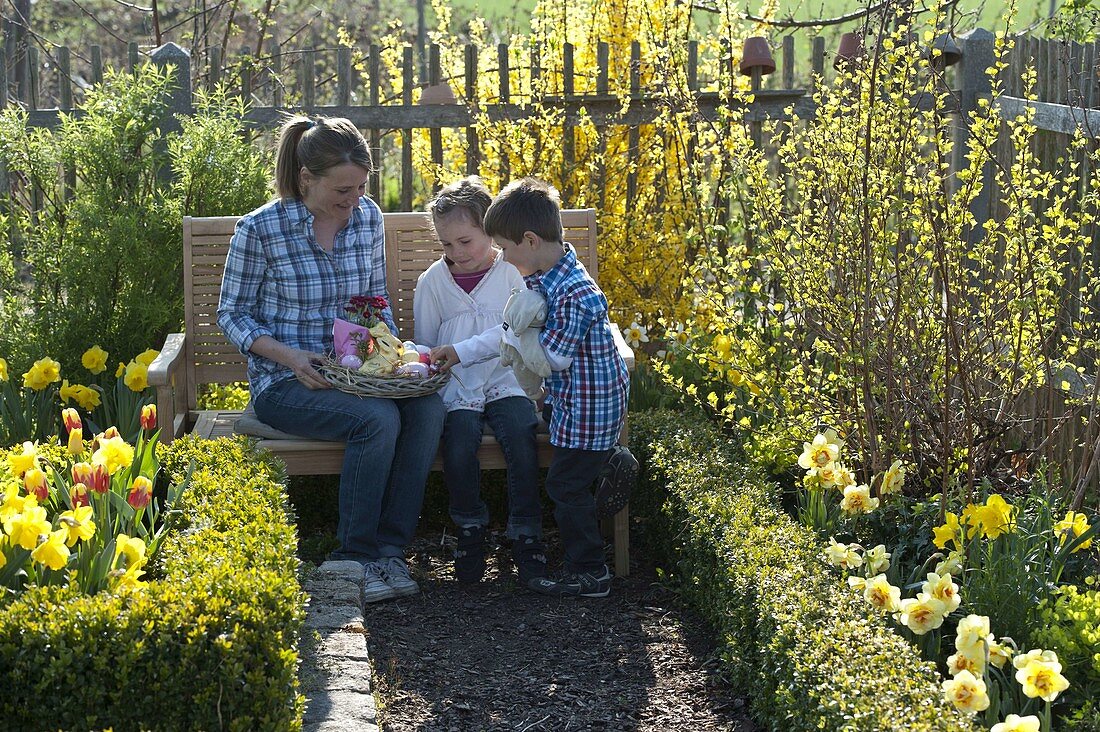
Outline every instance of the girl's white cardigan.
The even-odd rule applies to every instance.
[[[503,310],[513,288],[525,288],[522,277],[514,266],[504,261],[502,253],[497,251],[492,267],[469,295],[456,283],[446,263],[442,257],[431,265],[418,279],[414,294],[415,343],[432,347],[456,343],[500,325],[503,319]],[[489,359],[470,364],[461,363],[453,368],[454,376],[440,394],[449,412],[459,409],[483,411],[486,403],[510,396],[526,396],[510,368],[500,365],[498,354]]]

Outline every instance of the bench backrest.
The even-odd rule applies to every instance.
[[[246,381],[246,359],[224,336],[217,323],[217,309],[225,260],[238,216],[221,217],[183,217],[183,250],[186,345],[184,353],[188,404],[193,407],[197,402],[197,386],[201,384],[223,384]],[[431,229],[429,215],[421,212],[383,213],[387,266],[387,284],[396,323],[402,336],[411,338],[413,333],[413,294],[418,276],[440,257],[441,250]],[[593,277],[597,277],[596,213],[594,209],[562,210],[565,239],[575,247],[579,258]]]

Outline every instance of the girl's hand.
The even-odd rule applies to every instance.
[[[437,365],[440,371],[446,371],[460,363],[460,359],[453,345],[445,345],[431,349],[429,356],[433,364]]]

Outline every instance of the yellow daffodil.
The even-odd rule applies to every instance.
[[[1059,545],[1064,545],[1071,534],[1075,537],[1079,536],[1089,530],[1090,526],[1084,513],[1078,512],[1068,511],[1064,519],[1055,523],[1054,528],[1054,532],[1059,538]],[[1074,552],[1085,549],[1091,546],[1092,542],[1091,537],[1073,549]]]
[[[37,360],[28,372],[23,374],[23,385],[36,391],[43,391],[49,384],[60,381],[60,363],[47,357]]]
[[[133,360],[147,367],[159,356],[159,351],[154,349],[148,349],[135,357]]]
[[[64,379],[59,390],[59,394],[62,404],[68,404],[71,400],[75,400],[79,385],[75,384],[71,385],[67,379]]]
[[[145,559],[146,544],[140,537],[131,537],[125,534],[119,534],[116,539],[115,556],[115,567],[125,570],[142,566]]]
[[[970,504],[966,506],[962,512],[960,521],[962,525],[966,527],[966,537],[969,539],[979,534],[982,530],[981,513],[982,506],[979,504]]]
[[[99,345],[95,345],[85,351],[81,359],[83,367],[95,376],[105,370],[108,354]]]
[[[960,575],[965,565],[964,557],[960,551],[951,551],[945,559],[937,564],[934,570],[937,574],[943,574]]]
[[[839,454],[840,445],[830,441],[825,434],[817,434],[811,443],[804,443],[804,449],[798,460],[799,466],[807,470],[815,468],[822,468],[836,460]]]
[[[986,661],[985,656],[984,649],[979,648],[978,652],[974,653],[961,650],[949,657],[947,661],[948,670],[954,677],[963,671],[968,671],[977,676],[982,676],[985,670]]]
[[[880,544],[865,552],[864,559],[868,573],[873,575],[882,573],[886,571],[890,568],[890,559],[892,554],[886,551],[884,544]]]
[[[867,584],[867,579],[860,576],[852,575],[847,578],[850,588],[862,593],[866,590]]]
[[[1006,645],[1005,641],[1002,637],[1001,641],[993,641],[988,644],[988,650],[989,662],[995,667],[1000,669],[1005,667],[1008,661],[1012,659],[1014,652],[1011,646]]]
[[[67,564],[70,554],[70,550],[65,544],[66,530],[60,529],[50,533],[47,539],[41,543],[32,551],[31,556],[36,562],[43,564],[53,570],[59,570]]]
[[[101,396],[99,391],[95,388],[81,385],[77,385],[74,389],[76,402],[82,408],[89,412],[97,407],[101,404]]]
[[[2,503],[0,503],[0,524],[5,525],[13,517],[24,512],[28,505],[33,506],[38,504],[34,496],[25,496],[20,494],[17,484],[12,484],[4,494]]]
[[[120,361],[116,370],[115,374],[115,378],[121,377],[125,373],[127,365],[123,362]]]
[[[22,452],[14,452],[9,454],[7,459],[11,473],[17,478],[22,478],[24,474],[30,469],[39,467],[39,459],[35,443],[26,440],[22,445]]]
[[[1024,654],[1017,654],[1013,659],[1013,666],[1018,670],[1023,668],[1029,664],[1036,662],[1051,665],[1057,665],[1059,672],[1061,668],[1056,652],[1047,650],[1033,649]]]
[[[126,367],[125,371],[124,382],[129,389],[134,392],[142,392],[148,385],[148,368],[145,364],[135,361],[131,361]]]
[[[1038,717],[1034,715],[1020,716],[1016,714],[1008,714],[1004,721],[996,724],[991,728],[990,732],[1040,732],[1040,721]]]
[[[66,545],[70,547],[82,540],[86,541],[94,535],[96,530],[96,525],[93,519],[93,508],[88,504],[62,513],[59,518],[59,524],[66,532]]]
[[[933,542],[935,546],[944,550],[949,542],[953,542],[957,549],[961,547],[962,528],[957,515],[951,512],[946,512],[944,524],[933,529],[934,538]]]
[[[970,672],[964,670],[953,678],[942,682],[942,686],[946,700],[950,702],[959,710],[975,714],[988,708],[990,703],[985,682]]]
[[[887,495],[899,493],[903,487],[906,473],[905,469],[901,461],[899,460],[893,462],[883,475],[879,490],[881,495]]]
[[[47,535],[52,530],[52,523],[47,519],[46,509],[36,505],[26,505],[22,513],[16,514],[4,522],[4,529],[10,538],[13,545],[18,545],[28,550],[34,550],[38,545],[39,537]]]
[[[1062,664],[1055,662],[1049,663],[1038,660],[1031,660],[1022,667],[1017,669],[1016,680],[1022,685],[1025,696],[1032,698],[1041,698],[1048,702],[1053,702],[1061,692],[1069,687],[1069,681],[1060,673]]]
[[[851,470],[843,465],[838,464],[835,468],[835,487],[841,491],[850,486],[854,486],[856,483],[855,477]]]
[[[975,614],[971,614],[959,621],[956,633],[956,648],[972,655],[985,654],[985,648],[989,646],[995,641],[990,631],[990,622],[988,617]]]
[[[146,573],[137,566],[134,566],[124,571],[120,570],[115,570],[110,573],[112,590],[121,591],[128,591],[138,589],[148,584],[140,578]]]
[[[819,468],[813,468],[806,474],[816,476],[818,486],[824,488],[834,487],[836,484],[836,463],[831,462],[824,466]]]
[[[922,587],[922,591],[943,602],[945,606],[945,613],[949,614],[959,607],[961,599],[958,593],[959,589],[958,585],[954,582],[951,574],[943,574],[929,573]]]
[[[9,368],[8,363],[5,358],[0,358],[0,382],[7,382],[9,379]]]
[[[120,470],[130,466],[134,456],[134,448],[120,437],[113,437],[100,439],[98,448],[92,456],[92,463],[105,466],[108,475],[113,475]]]
[[[831,565],[845,569],[856,568],[861,566],[863,562],[862,556],[858,553],[859,546],[855,544],[848,545],[837,543],[834,538],[831,544],[824,551],[826,561]]]
[[[842,510],[851,515],[865,513],[869,513],[877,508],[879,504],[879,499],[870,496],[869,486],[866,485],[846,486],[843,491],[844,496],[841,502],[840,506]]]
[[[901,601],[899,608],[900,614],[900,622],[917,635],[922,635],[941,626],[945,615],[945,604],[941,601],[924,592],[918,594],[916,598],[909,598]]]
[[[2,569],[6,566],[7,562],[7,558],[4,550],[6,549],[7,543],[6,537],[0,534],[0,569]]]
[[[864,590],[865,599],[877,609],[888,612],[897,612],[900,608],[900,588],[889,583],[885,574],[878,574],[867,581]]]
[[[1015,507],[1008,503],[998,494],[991,494],[987,499],[985,505],[979,509],[979,513],[983,536],[988,539],[993,540],[1006,533],[1013,531],[1015,527],[1015,518],[1017,511]]]

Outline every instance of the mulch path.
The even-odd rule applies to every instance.
[[[517,586],[507,548],[495,540],[486,582],[465,587],[454,581],[449,558],[454,538],[428,534],[413,545],[410,560],[423,591],[419,596],[368,606],[364,614],[382,732],[435,731],[439,732],[569,730],[670,730],[751,732],[757,729],[749,719],[744,700],[718,674],[714,639],[706,625],[680,603],[677,595],[657,582],[656,570],[634,551],[631,576],[613,580],[611,596],[605,599],[566,600],[539,596]],[[556,535],[547,536],[551,549],[557,545]]]

